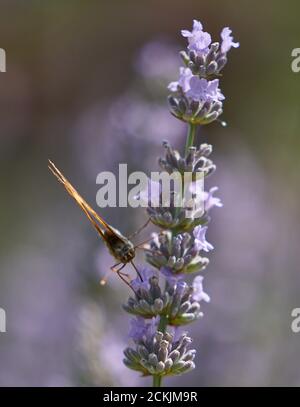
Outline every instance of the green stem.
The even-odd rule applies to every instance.
[[[189,151],[189,147],[193,146],[194,144],[194,140],[196,132],[196,128],[197,126],[196,124],[192,124],[190,123],[188,128],[188,132],[186,142],[185,151],[185,155],[187,155]]]
[[[162,377],[158,375],[153,375],[153,387],[161,387],[161,381]]]
[[[164,315],[161,315],[160,320],[158,327],[158,331],[163,332],[161,333],[165,333],[166,328],[168,323],[168,316]]]

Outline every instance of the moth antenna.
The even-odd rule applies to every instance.
[[[143,249],[143,245],[151,241],[152,240],[154,239],[152,237],[140,243],[134,247],[134,249],[141,248]]]
[[[150,216],[145,224],[144,224],[128,237],[129,241],[130,240],[135,236],[138,235],[141,231],[147,227],[151,220],[150,218]]]

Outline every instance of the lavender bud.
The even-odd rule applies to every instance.
[[[211,75],[216,73],[218,68],[218,65],[216,61],[211,61],[208,65],[206,69],[206,71],[207,75]]]
[[[157,366],[158,362],[158,358],[156,354],[152,353],[150,355],[149,353],[148,359],[149,363],[155,367]]]
[[[227,62],[227,58],[224,56],[220,56],[222,57],[218,58],[216,62],[217,62],[218,69],[216,70],[219,72],[223,69]]]
[[[181,51],[179,54],[185,64],[187,65],[188,61],[189,61],[189,57],[187,53],[185,51]]]
[[[173,364],[173,363],[172,359],[168,358],[165,362],[165,367],[166,371],[168,371],[172,368]]]
[[[176,350],[174,350],[169,354],[169,358],[174,362],[172,363],[175,363],[179,360],[180,356],[180,352]]]
[[[181,354],[178,350],[174,349],[178,343],[173,341],[173,335],[167,333],[163,334],[158,331],[155,335],[143,340],[143,344],[147,349],[148,354],[147,357],[142,356],[137,359],[132,360],[128,355],[132,355],[130,351],[126,350],[124,362],[129,368],[140,371],[145,375],[159,374],[163,376],[180,374],[185,370],[191,369],[191,360],[193,360],[195,352],[182,350]],[[181,334],[180,343],[188,344],[191,342],[185,334]],[[139,353],[135,352],[136,356]],[[147,352],[143,352],[144,355]]]

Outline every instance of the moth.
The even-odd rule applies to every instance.
[[[92,224],[106,245],[110,253],[118,262],[110,268],[111,270],[117,273],[120,278],[131,288],[132,288],[130,284],[126,278],[130,276],[120,271],[129,263],[131,263],[141,280],[143,279],[133,261],[135,257],[137,248],[141,247],[145,242],[135,247],[130,238],[140,232],[144,228],[146,227],[150,220],[148,219],[147,223],[129,238],[125,237],[121,232],[104,221],[104,219],[94,211],[91,207],[81,196],[50,159],[48,167],[53,174],[64,187],[71,197],[75,200]],[[105,277],[100,283],[104,285],[106,281]]]

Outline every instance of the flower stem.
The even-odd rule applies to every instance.
[[[153,387],[161,387],[161,380],[163,378],[159,375],[153,375]]]
[[[196,128],[197,126],[196,124],[192,124],[190,123],[188,128],[188,132],[186,142],[185,151],[185,155],[187,155],[189,151],[189,147],[193,146],[194,144],[194,140],[196,132]]]
[[[158,331],[161,331],[159,332],[165,333],[166,328],[168,323],[168,316],[164,315],[161,315],[158,327]]]

